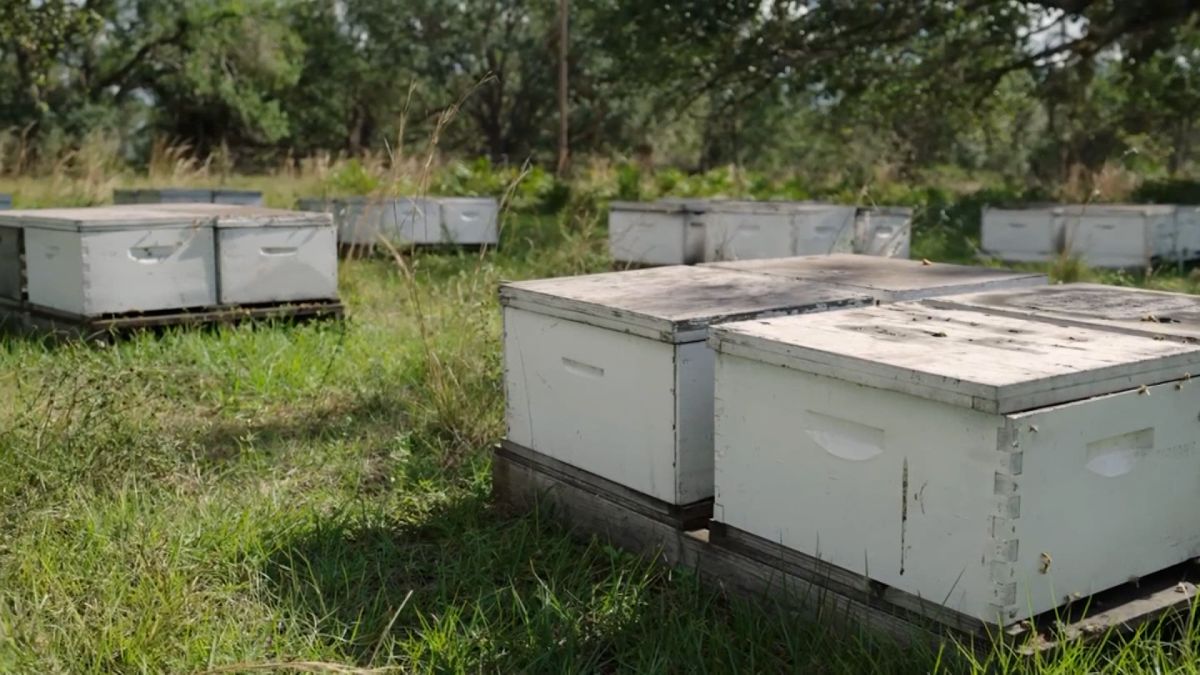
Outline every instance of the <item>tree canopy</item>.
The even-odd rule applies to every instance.
[[[774,0],[576,0],[570,5],[569,68],[570,139],[574,154],[635,155],[695,168],[724,163],[783,165],[804,162],[851,168],[886,163],[907,172],[944,164],[1016,175],[1062,176],[1074,166],[1095,167],[1117,160],[1176,175],[1191,170],[1200,92],[1200,2],[1153,0],[958,1]],[[130,158],[144,157],[154,137],[185,143],[199,153],[229,147],[243,163],[325,151],[351,154],[399,141],[436,142],[445,152],[511,161],[552,161],[556,145],[558,28],[555,0],[4,0],[0,18],[0,129],[32,141],[54,138],[65,143],[98,130],[118,136]]]

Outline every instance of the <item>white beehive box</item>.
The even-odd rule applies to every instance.
[[[1200,350],[1182,343],[908,302],[807,317],[785,317],[714,327],[710,341],[717,351],[714,520],[987,623],[1009,624],[1200,555],[1200,491],[1196,490],[1200,467],[1200,385],[1185,374],[1200,372]]]
[[[814,255],[852,251],[855,231],[856,208],[847,206],[782,202],[751,202],[731,201],[709,203],[700,217],[704,227],[704,260],[709,262],[803,255]]]
[[[1110,268],[1127,268],[1148,267],[1160,261],[1175,260],[1179,257],[1180,238],[1174,206],[1161,205],[1089,205],[1071,207],[1063,209],[1063,216],[1066,220],[1066,251],[1092,266]]]
[[[444,197],[437,199],[440,212],[440,227],[435,231],[429,231],[430,243],[438,243],[470,246],[495,245],[499,244],[499,204],[494,198]]]
[[[0,213],[0,227],[21,227],[24,238],[28,303],[80,316],[211,306],[217,302],[217,286],[214,239],[211,219],[186,212],[138,205],[68,209],[17,210]]]
[[[354,245],[371,245],[380,244],[382,239],[398,245],[425,244],[440,242],[441,205],[434,198],[380,197],[363,196],[336,198],[331,200],[340,243]]]
[[[913,210],[908,208],[896,207],[857,208],[855,228],[854,253],[867,255],[907,259],[910,254]]]
[[[615,262],[639,265],[675,265],[702,262],[704,258],[704,226],[694,217],[702,206],[698,202],[665,200],[657,202],[613,202],[610,207],[608,221],[610,254]]]
[[[253,212],[219,217],[216,223],[219,256],[220,298],[221,304],[245,304],[338,299],[336,231],[328,214],[305,214],[302,218],[293,212],[257,209]]]
[[[330,214],[262,208],[251,206],[216,204],[161,204],[152,208],[186,214],[199,222],[206,219],[215,227],[218,279],[218,303],[226,305],[236,305],[337,299],[337,233]]]
[[[1179,259],[1187,261],[1200,260],[1200,207],[1179,205],[1176,208],[1176,215],[1179,246]]]
[[[1048,279],[1043,274],[939,263],[930,264],[904,259],[847,254],[711,263],[713,267],[780,276],[845,287],[870,296],[880,302],[896,302],[989,290],[1020,288],[1045,285]]]
[[[1040,319],[1070,325],[1098,326],[1127,333],[1163,336],[1200,342],[1200,296],[1094,284],[1068,284],[949,296],[932,303],[940,307],[977,310],[997,314]]]
[[[1048,262],[1064,251],[1066,234],[1065,223],[1061,207],[1044,207],[1014,208],[995,208],[985,207],[982,212],[981,223],[982,248],[987,254],[1008,262]]]
[[[7,210],[12,208],[12,195],[8,194],[0,194],[0,210]]]
[[[502,285],[508,440],[671,505],[689,505],[712,497],[712,354],[704,342],[707,326],[723,321],[782,313],[815,312],[870,302],[860,294],[788,279],[709,268],[677,266],[515,283]]]

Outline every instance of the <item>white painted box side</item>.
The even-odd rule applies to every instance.
[[[713,386],[715,354],[704,341],[675,345],[675,396],[676,455],[675,459],[676,483],[675,503],[686,504],[713,497]]]
[[[338,231],[338,239],[340,243],[354,245],[371,245],[379,243],[379,239],[382,229],[383,210],[379,204],[356,200],[345,201],[339,200],[334,203],[333,212]]]
[[[214,191],[212,199],[213,203],[223,204],[253,206],[262,206],[264,203],[264,198],[261,192],[237,190],[221,190],[219,189]]]
[[[1002,463],[996,440],[1002,418],[962,408],[777,367],[731,355],[718,354],[715,379],[715,520],[973,616],[995,620],[994,582],[991,573],[996,545],[990,534],[995,476]]]
[[[441,242],[440,224],[441,220],[441,206],[436,200],[421,198],[396,198],[387,200],[383,204],[381,227],[382,234],[394,243],[409,244],[432,244]]]
[[[331,227],[257,227],[253,228],[225,228],[218,231],[220,298],[221,304],[244,304],[337,298],[337,252],[336,231]]]
[[[1052,609],[1068,598],[1085,597],[1200,555],[1200,454],[1197,450],[1200,439],[1200,381],[1158,385],[1144,392],[1132,391],[1011,416],[1013,452],[1019,454],[1020,473],[1012,479],[1010,490],[1019,500],[1013,521],[1020,554],[1012,569],[1017,588],[1015,605],[1009,612],[1009,620]]]
[[[503,309],[508,440],[669,503],[676,502],[675,455],[675,345],[509,307]]]
[[[791,215],[784,212],[763,214],[751,213],[744,214],[730,210],[704,213],[700,218],[704,224],[705,255],[704,260],[710,262],[777,257],[797,254],[796,228],[793,224]],[[828,248],[819,252],[828,252]]]
[[[807,209],[794,211],[792,215],[794,230],[794,242],[792,255],[821,255],[833,253],[852,253],[855,247],[856,209],[852,207],[830,207],[815,210]]]
[[[1155,234],[1151,220],[1137,212],[1100,212],[1066,216],[1068,251],[1089,265],[1100,267],[1121,268],[1149,267],[1154,254],[1154,244]]]
[[[608,218],[610,255],[616,262],[652,265],[666,265],[685,264],[698,261],[689,258],[686,245],[689,216],[685,212],[645,211],[611,209]]]
[[[1065,234],[1063,217],[1053,209],[983,209],[981,225],[982,247],[985,252],[1002,260],[1013,262],[1046,262],[1057,256],[1064,245]]]
[[[904,212],[896,210],[877,211],[865,209],[859,212],[856,224],[855,252],[866,255],[906,259],[910,257],[912,218],[911,212]]]
[[[439,230],[436,235],[442,243],[466,245],[497,245],[499,240],[498,231],[499,207],[495,199],[460,199],[446,198],[440,200],[441,222]]]
[[[27,228],[24,232],[26,256],[27,294],[29,303],[79,315],[85,314],[84,297],[84,276],[85,272],[79,234],[73,232]]]
[[[1181,259],[1188,261],[1200,259],[1200,207],[1192,206],[1177,206],[1176,211],[1176,230],[1178,234],[1179,252]]]
[[[76,234],[82,241],[84,300],[83,314],[92,315],[212,306],[217,302],[217,280],[213,229],[208,227],[118,230]]]

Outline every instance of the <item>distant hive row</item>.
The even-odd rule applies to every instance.
[[[245,206],[200,203],[0,211],[0,298],[9,304],[81,317],[207,309],[222,306],[308,301],[328,301],[338,299],[336,234],[329,215]]]
[[[1076,258],[1091,266],[1107,268],[1145,268],[1165,262],[1184,262],[1200,259],[1200,207],[1175,205],[1135,205],[1091,204],[1087,205],[1057,205],[984,209],[981,222],[982,246],[985,253],[1008,262],[1049,262],[1061,256]]]
[[[904,208],[871,208],[804,202],[691,199],[665,199],[653,202],[612,202],[608,220],[610,252],[616,263],[642,266],[682,264],[837,253],[854,253],[905,258],[909,256],[912,210]]]

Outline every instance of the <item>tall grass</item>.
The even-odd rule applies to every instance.
[[[577,542],[542,513],[507,515],[490,507],[489,447],[504,432],[500,322],[495,290],[499,280],[564,275],[608,269],[602,203],[621,194],[800,195],[811,187],[730,171],[691,176],[671,172],[645,173],[600,160],[583,166],[568,186],[535,169],[445,161],[432,143],[351,159],[323,156],[287,162],[268,175],[239,176],[220,158],[195,160],[185,148],[163,144],[155,150],[148,175],[113,169],[98,150],[79,151],[55,176],[0,178],[0,191],[16,191],[21,206],[105,202],[115,185],[226,183],[265,190],[269,204],[288,207],[299,196],[352,192],[380,195],[402,191],[495,194],[507,203],[502,251],[434,253],[395,250],[342,264],[340,286],[351,313],[344,323],[250,325],[146,334],[106,347],[0,336],[0,672],[613,672],[819,672],[823,673],[1196,672],[1200,633],[1193,618],[1181,627],[1149,627],[1131,639],[1067,648],[1032,661],[1003,646],[980,655],[951,644],[942,650],[907,648],[792,613],[766,597],[752,602],[726,596],[689,573],[616,550],[598,540]],[[973,257],[968,201],[931,189],[909,194],[926,209],[916,246],[926,258],[959,260]],[[1095,279],[1196,289],[1196,280],[1170,275],[1113,275]],[[871,186],[872,200],[899,200],[899,187]],[[1097,274],[1063,265],[1059,278]]]

